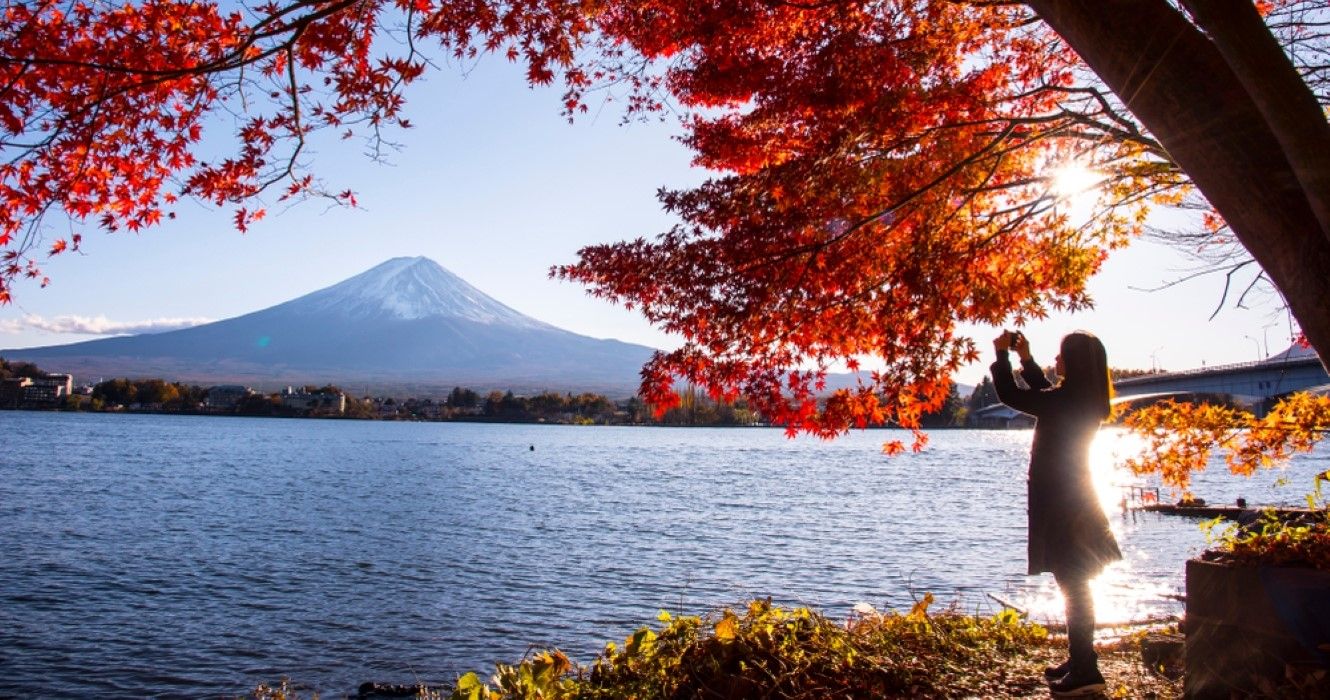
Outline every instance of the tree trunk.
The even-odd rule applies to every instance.
[[[1028,0],[1027,4],[1070,45],[1164,147],[1224,219],[1281,292],[1305,335],[1326,365],[1330,358],[1330,241],[1319,222],[1302,183],[1263,113],[1213,43],[1165,0]]]
[[[1330,241],[1330,126],[1314,93],[1300,75],[1264,22],[1252,3],[1227,0],[1184,0],[1184,4],[1210,39],[1262,113],[1282,147],[1317,219],[1324,236]]]

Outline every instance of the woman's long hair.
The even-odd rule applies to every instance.
[[[1062,385],[1071,392],[1082,397],[1088,409],[1093,409],[1102,420],[1109,416],[1111,409],[1112,386],[1107,365],[1106,352],[1102,342],[1095,336],[1085,331],[1074,331],[1062,339],[1060,348],[1062,363],[1065,370]]]

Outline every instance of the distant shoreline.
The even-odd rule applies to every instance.
[[[20,411],[38,413],[133,415],[181,415],[211,417],[265,418],[282,419],[385,422],[414,423],[456,423],[534,425],[564,425],[586,427],[706,428],[767,429],[785,430],[783,426],[763,423],[678,423],[656,422],[598,422],[569,420],[565,421],[545,419],[520,419],[480,416],[462,416],[443,418],[358,416],[327,414],[299,415],[245,413],[199,410],[109,409],[92,410],[54,407],[0,407],[0,411]],[[929,426],[920,429],[927,432],[948,431],[989,430],[967,426]],[[889,430],[901,431],[910,429],[899,426],[870,426],[863,428],[850,428],[851,432]]]

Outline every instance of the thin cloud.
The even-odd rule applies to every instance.
[[[212,322],[210,318],[162,318],[131,322],[114,321],[102,316],[91,317],[68,315],[46,318],[30,314],[20,319],[0,320],[0,331],[8,333],[18,333],[28,331],[40,331],[59,334],[105,335],[130,335],[163,332],[191,327]]]

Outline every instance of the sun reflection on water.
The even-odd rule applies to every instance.
[[[1097,621],[1101,624],[1121,624],[1157,618],[1163,613],[1175,611],[1177,607],[1173,602],[1176,591],[1160,585],[1141,575],[1143,569],[1158,568],[1151,560],[1151,552],[1124,546],[1124,559],[1107,567],[1091,584],[1095,599]],[[1121,544],[1124,540],[1125,518],[1114,516],[1123,512],[1131,505],[1128,501],[1130,487],[1146,483],[1121,465],[1129,458],[1138,455],[1144,448],[1144,441],[1128,431],[1117,428],[1105,428],[1098,433],[1090,448],[1090,466],[1092,478],[1101,506],[1109,517],[1110,529]],[[1052,577],[1047,575],[1040,578],[1037,586],[1022,601],[1033,620],[1061,624],[1065,622],[1064,601]]]
[[[1091,445],[1089,459],[1092,479],[1102,507],[1108,514],[1121,509],[1130,487],[1144,483],[1122,466],[1128,459],[1140,455],[1146,446],[1144,440],[1136,434],[1121,428],[1106,428],[1099,431]],[[1115,531],[1115,536],[1122,533]]]

